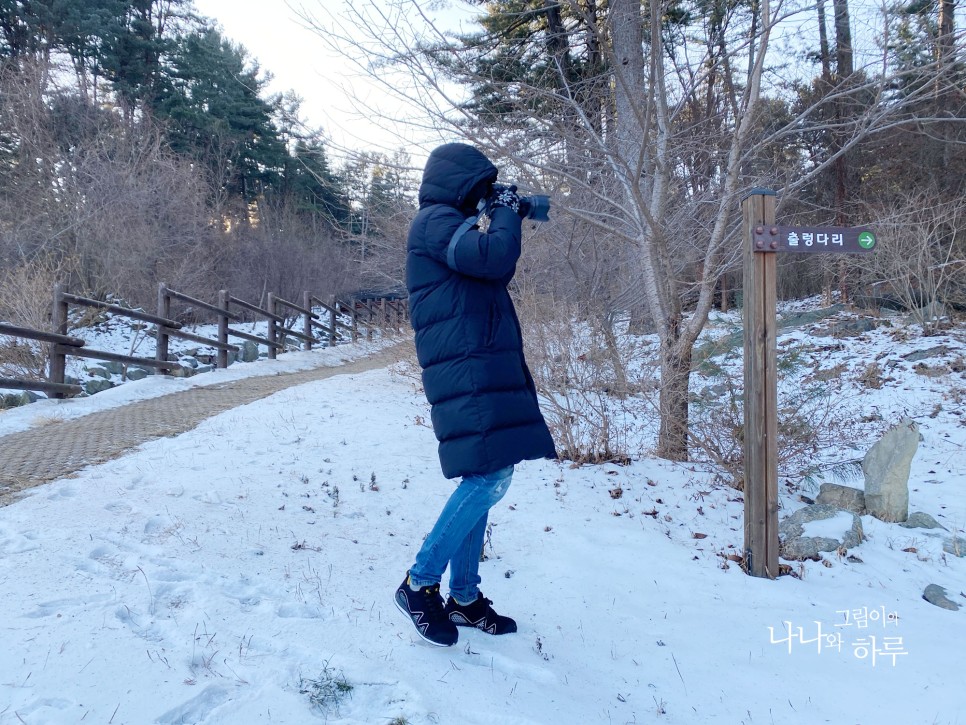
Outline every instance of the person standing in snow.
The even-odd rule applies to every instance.
[[[516,632],[516,621],[496,613],[480,591],[479,565],[489,511],[506,493],[516,464],[524,460],[557,457],[553,441],[539,408],[536,389],[524,358],[520,325],[507,288],[521,252],[521,225],[528,208],[512,188],[492,194],[498,171],[486,156],[472,146],[453,142],[434,149],[426,163],[419,192],[419,210],[408,232],[407,279],[411,320],[425,393],[430,404],[442,472],[446,478],[461,478],[394,596],[397,607],[412,620],[420,637],[437,646],[451,646],[459,640],[457,626],[472,626],[494,635]],[[474,223],[486,201],[490,225],[484,234]],[[450,571],[449,596],[444,606],[439,584],[447,565]]]

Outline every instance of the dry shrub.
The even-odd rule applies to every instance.
[[[641,422],[639,414],[643,404],[637,399],[627,397],[622,387],[626,381],[624,364],[613,357],[613,340],[592,324],[576,322],[579,309],[546,295],[524,293],[518,301],[527,360],[540,396],[543,410],[561,458],[579,463],[595,463],[607,461],[626,462],[629,458],[633,442],[639,437]]]
[[[53,297],[53,288],[60,276],[60,266],[50,258],[45,258],[32,263],[24,263],[0,273],[0,319],[13,325],[49,332]],[[46,344],[0,335],[0,376],[33,380],[45,380],[50,347]]]
[[[422,381],[421,370],[416,353],[414,337],[409,334],[410,330],[404,327],[404,338],[390,349],[393,361],[389,369],[392,376],[405,380],[413,385],[415,392],[422,393]],[[403,325],[409,325],[405,321]]]
[[[882,389],[884,382],[883,370],[878,362],[872,362],[867,365],[857,379],[868,388],[873,389]]]
[[[823,457],[849,446],[855,439],[853,417],[847,399],[838,393],[836,381],[805,380],[801,363],[795,351],[791,351],[779,364],[780,378],[778,417],[778,470],[780,477],[808,484],[818,471],[842,465]],[[738,489],[743,486],[744,438],[743,384],[740,378],[734,379],[718,367],[712,378],[713,384],[691,398],[691,440],[696,459],[709,463],[722,478]]]
[[[966,201],[961,197],[943,198],[942,190],[929,188],[911,191],[891,203],[869,206],[867,217],[875,220],[877,243],[874,254],[857,256],[853,263],[861,266],[865,283],[870,291],[870,302],[881,303],[894,300],[911,311],[913,319],[921,326],[924,334],[934,334],[944,327],[945,303],[960,304],[966,299],[966,274],[966,236],[962,231],[966,226]]]

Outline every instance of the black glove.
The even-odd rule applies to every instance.
[[[509,208],[519,214],[521,209],[521,199],[516,193],[516,186],[512,186],[508,188],[502,188],[498,193],[494,195],[490,202],[491,207],[503,206]]]

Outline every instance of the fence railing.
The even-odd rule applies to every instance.
[[[231,295],[228,290],[219,290],[216,303],[207,302],[172,289],[162,282],[158,288],[158,308],[154,314],[68,293],[58,284],[53,290],[52,331],[42,331],[0,323],[0,335],[48,343],[50,347],[47,381],[0,377],[0,388],[44,392],[59,398],[84,392],[81,386],[66,382],[67,357],[73,356],[157,369],[163,374],[171,373],[182,367],[169,353],[170,338],[184,339],[217,350],[216,366],[223,369],[229,365],[229,352],[240,352],[240,347],[229,342],[230,337],[265,346],[270,360],[290,349],[312,349],[313,345],[334,346],[345,340],[358,341],[362,328],[370,341],[376,331],[398,331],[404,326],[408,309],[404,301],[383,299],[352,302],[329,296],[326,301],[305,291],[300,305],[269,293],[265,308]],[[155,357],[143,357],[89,348],[83,339],[67,335],[70,305],[90,308],[154,325]],[[186,330],[172,315],[173,304],[189,304],[194,311],[200,310],[217,320],[217,338],[208,338]],[[267,333],[263,336],[230,327],[231,322],[244,322],[245,314],[267,320]]]

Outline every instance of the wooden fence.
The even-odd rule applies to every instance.
[[[290,349],[312,349],[313,345],[332,346],[346,340],[357,341],[362,331],[371,340],[375,332],[399,331],[406,323],[408,309],[404,300],[346,301],[333,296],[324,300],[305,291],[300,305],[269,293],[265,308],[233,296],[226,290],[219,290],[216,303],[209,303],[172,289],[163,283],[159,285],[157,314],[153,314],[68,293],[58,284],[53,290],[52,331],[41,331],[0,323],[0,335],[49,343],[50,353],[48,381],[42,381],[0,377],[0,388],[45,392],[58,398],[82,393],[81,386],[66,382],[66,366],[68,355],[156,369],[165,374],[182,367],[169,355],[169,342],[172,336],[217,349],[217,368],[228,367],[230,352],[239,352],[239,346],[229,342],[230,337],[266,346],[270,360]],[[153,359],[88,348],[84,340],[67,335],[70,305],[90,308],[154,325],[155,353]],[[208,338],[186,331],[183,324],[172,318],[173,304],[185,304],[217,321],[217,339]],[[263,337],[231,327],[230,322],[242,322],[245,315],[267,320],[267,334]]]

